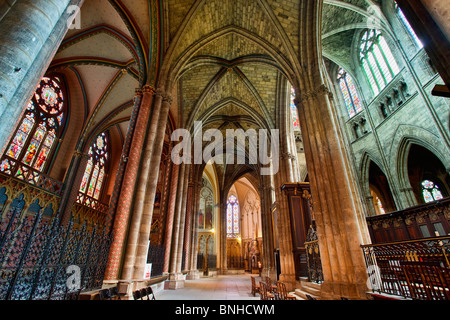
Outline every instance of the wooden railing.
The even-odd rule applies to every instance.
[[[401,211],[366,218],[367,224],[373,245],[376,244],[399,241],[404,241],[427,238],[438,236],[444,236],[450,234],[450,198],[447,198],[427,204],[412,207]]]
[[[409,299],[424,300],[450,300],[450,265],[449,261],[450,253],[450,236],[445,236],[418,240],[389,243],[373,245],[366,245],[362,246],[366,262],[369,278],[367,283],[371,290],[375,292],[398,296]]]

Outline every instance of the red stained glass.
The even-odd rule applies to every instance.
[[[34,166],[35,170],[42,171],[50,152],[56,138],[55,133],[53,132],[49,132],[47,136],[43,146],[41,150]]]
[[[33,128],[34,124],[34,119],[31,117],[26,117],[22,122],[22,123],[17,132],[11,144],[7,153],[8,156],[17,160],[27,140],[29,135]]]
[[[46,129],[44,126],[40,125],[36,131],[32,140],[28,147],[27,151],[22,162],[27,165],[31,165],[34,159],[43,140],[46,133]]]
[[[98,163],[94,168],[94,169],[91,180],[89,184],[88,193],[86,194],[90,197],[93,197],[94,191],[96,184],[99,173],[99,168]]]
[[[291,100],[290,106],[293,124],[294,131],[300,131],[300,125],[297,107],[295,103],[295,92],[294,88],[291,88],[291,92],[290,94]]]
[[[227,203],[227,231],[228,237],[236,237],[239,233],[239,204],[236,197],[232,195],[229,199]]]
[[[7,149],[5,155],[9,157],[17,160],[39,172],[43,171],[57,140],[57,136],[64,119],[64,97],[59,82],[47,77],[43,77],[34,94],[28,103],[24,116],[18,127],[14,136],[11,140]],[[10,173],[25,180],[24,173],[20,171]],[[33,173],[35,179],[39,178],[37,174]]]
[[[89,196],[97,200],[101,199],[100,198],[102,188],[105,181],[107,169],[108,151],[107,138],[106,134],[102,133],[102,134],[98,136],[88,153],[90,157],[88,164],[86,168],[82,182],[80,188],[80,192]]]
[[[351,118],[362,111],[363,111],[362,105],[357,92],[353,79],[342,67],[338,74],[338,79],[341,91],[349,117]]]
[[[83,193],[85,193],[87,188],[88,183],[91,173],[93,166],[92,159],[90,159],[87,165],[84,176],[82,180],[81,187],[80,186],[80,191]]]
[[[98,179],[95,190],[94,194],[94,198],[98,200],[100,196],[101,188],[101,187],[103,183],[105,172],[104,173],[104,168],[102,168],[98,177]]]

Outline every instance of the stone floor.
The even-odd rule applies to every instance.
[[[251,293],[251,274],[246,274],[244,275],[222,275],[214,277],[202,278],[198,280],[190,280],[185,282],[185,287],[177,290],[166,290],[156,293],[156,299],[159,300],[260,300],[258,293],[254,298]],[[257,281],[260,281],[257,276]]]

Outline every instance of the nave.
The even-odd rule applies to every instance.
[[[235,275],[222,275],[215,277],[202,277],[197,280],[188,281],[185,283],[185,287],[177,290],[171,290],[155,291],[156,300],[260,300],[260,297],[257,293],[254,297],[251,292],[251,274],[237,274]]]

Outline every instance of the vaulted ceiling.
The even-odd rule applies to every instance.
[[[277,89],[292,71],[298,70],[300,49],[300,7],[305,1],[247,0],[86,0],[81,10],[81,29],[69,30],[50,67],[51,71],[63,72],[69,85],[72,106],[84,114],[83,125],[86,138],[107,129],[115,130],[122,136],[126,135],[136,89],[147,83],[156,86],[161,66],[166,63],[178,85],[178,93],[171,111],[171,117],[177,127],[192,128],[194,121],[203,121],[205,129],[213,128],[226,129],[274,128],[279,126],[280,104]],[[351,65],[349,55],[355,31],[367,27],[367,23],[373,16],[369,10],[375,1],[357,0],[324,0],[323,8],[322,41],[324,57],[338,64]],[[217,167],[222,180],[228,175],[237,177],[249,168]]]

